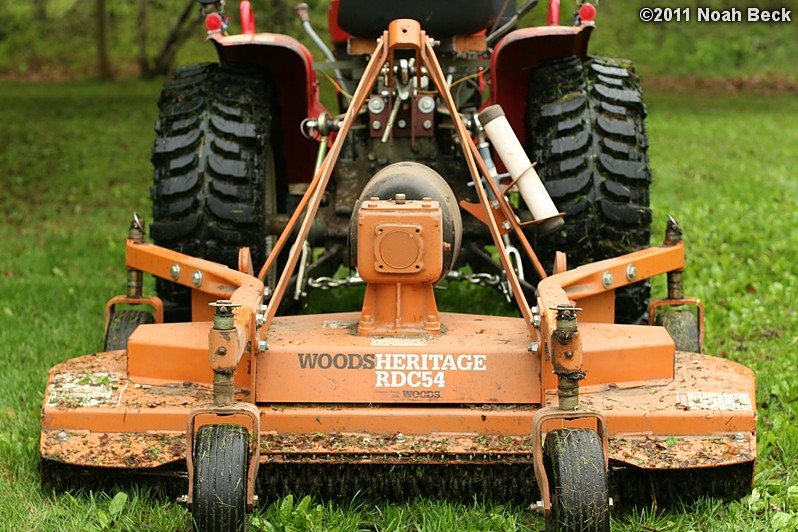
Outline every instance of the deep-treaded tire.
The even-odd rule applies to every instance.
[[[275,120],[273,113],[273,84],[266,73],[248,66],[210,63],[183,67],[176,70],[172,79],[164,84],[159,101],[159,118],[155,125],[156,137],[153,149],[154,183],[151,189],[153,208],[152,238],[155,244],[236,268],[238,252],[242,246],[249,246],[254,264],[262,264],[267,253],[266,215],[284,208],[284,183],[279,182],[271,135]],[[157,292],[164,301],[166,321],[190,320],[190,292],[187,288],[158,279]]]
[[[205,425],[198,430],[194,447],[194,477],[192,514],[194,529],[198,532],[230,532],[246,529],[246,497],[248,454],[248,431],[240,425]]]
[[[544,461],[549,483],[552,506],[551,516],[547,523],[547,529],[553,532],[605,532],[610,530],[608,480],[601,440],[596,431],[585,429],[557,429],[547,434],[544,445]]]
[[[150,312],[133,310],[119,310],[114,312],[111,316],[106,332],[104,344],[104,351],[109,351],[126,349],[127,345],[128,339],[138,326],[142,324],[150,324],[154,323],[154,317]]]
[[[616,59],[592,58],[583,63],[576,56],[543,63],[531,72],[529,85],[527,150],[531,160],[538,162],[537,170],[557,207],[566,214],[564,227],[556,233],[535,238],[535,249],[547,270],[552,267],[555,251],[560,250],[566,252],[570,267],[617,256],[649,245],[651,217],[649,205],[649,188],[651,181],[647,152],[648,143],[644,123],[646,112],[639,81],[630,62]],[[616,292],[616,321],[623,323],[643,323],[647,320],[648,283],[642,282]]]

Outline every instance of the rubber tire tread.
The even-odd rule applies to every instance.
[[[533,238],[533,245],[544,267],[551,271],[556,250],[565,251],[570,268],[620,255],[649,245],[651,218],[649,203],[650,172],[647,153],[648,141],[644,123],[646,112],[639,80],[630,61],[593,57],[584,62],[574,56],[545,62],[530,73],[526,149],[555,204],[566,216],[564,225],[558,233]],[[618,290],[616,294],[616,321],[620,323],[645,323],[650,289],[646,281]]]
[[[547,529],[559,532],[604,532],[610,530],[608,480],[601,440],[596,431],[588,429],[557,429],[548,433],[544,443],[544,464],[548,477],[552,502],[552,512],[547,524]]]
[[[265,205],[265,183],[273,122],[273,83],[263,71],[245,65],[205,63],[176,68],[172,79],[164,83],[159,100],[159,117],[155,125],[156,137],[152,152],[154,177],[151,193],[153,204],[153,220],[151,234],[154,243],[184,253],[236,268],[239,248],[249,245],[254,264],[263,263],[266,254]],[[190,289],[159,279],[156,284],[157,293],[164,301],[167,321],[190,320]]]
[[[665,327],[675,343],[676,350],[696,353],[700,353],[700,337],[697,316],[692,312],[688,310],[667,310],[655,316],[654,320],[656,325]]]
[[[119,310],[112,313],[106,332],[104,343],[104,351],[109,351],[126,349],[128,340],[131,335],[140,324],[151,324],[155,322],[154,317],[150,312],[133,310]]]
[[[248,459],[248,431],[241,425],[217,425],[203,425],[197,432],[194,447],[194,477],[192,514],[194,529],[198,532],[225,532],[245,529],[247,520],[246,505],[246,494]]]

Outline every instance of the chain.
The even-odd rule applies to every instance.
[[[336,279],[326,276],[308,279],[308,285],[315,289],[328,290],[344,286],[359,286],[366,283],[359,275],[355,275],[341,279]],[[467,274],[457,271],[450,271],[447,275],[447,279],[451,281],[462,281],[481,286],[495,286],[500,284],[501,280],[500,276],[486,273],[477,273]]]
[[[501,281],[500,275],[494,275],[486,273],[479,273],[465,274],[459,271],[450,271],[447,275],[447,279],[453,281],[463,281],[482,286],[497,286]]]
[[[313,288],[324,290],[328,290],[344,286],[359,286],[365,284],[365,282],[359,275],[355,275],[342,279],[336,279],[326,276],[308,279],[308,285]]]

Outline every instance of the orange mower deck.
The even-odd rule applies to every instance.
[[[342,467],[326,477],[331,486],[345,477],[344,466],[357,466],[386,490],[401,494],[403,482],[430,484],[441,492],[461,484],[491,492],[490,471],[500,466],[520,466],[509,482],[542,512],[561,524],[568,521],[563,493],[587,477],[603,491],[599,499],[574,503],[586,522],[597,516],[609,528],[607,473],[644,472],[663,474],[677,495],[702,490],[686,478],[719,475],[720,495],[737,496],[751,485],[756,454],[755,378],[750,369],[725,359],[703,355],[703,306],[683,295],[684,248],[678,223],[669,219],[664,244],[571,269],[559,254],[552,276],[545,273],[524,231],[527,226],[558,228],[563,214],[547,203],[533,222],[523,222],[493,178],[485,162],[459,113],[429,39],[415,20],[399,19],[378,42],[332,142],[321,135],[318,170],[257,276],[247,247],[240,250],[238,270],[147,243],[142,220],[133,218],[126,247],[129,293],[108,303],[109,316],[116,303],[149,305],[158,316],[136,324],[114,349],[61,362],[51,369],[42,413],[41,456],[45,462],[115,472],[157,472],[165,467],[187,468],[188,494],[180,498],[210,530],[220,524],[207,516],[218,509],[215,484],[220,478],[238,511],[228,522],[241,524],[257,502],[258,481],[264,494],[280,493],[283,480],[274,473],[281,466],[313,483],[312,467]],[[361,312],[275,316],[298,265],[345,139],[378,78],[411,90],[413,76],[394,80],[395,71],[427,76],[447,109],[480,203],[457,202],[444,179],[419,163],[392,165],[374,175],[369,185],[420,175],[426,192],[416,200],[398,192],[386,198],[364,192],[353,210],[350,240],[359,274],[367,285]],[[520,318],[439,312],[434,287],[454,268],[462,231],[460,205],[486,225]],[[660,275],[668,276],[668,299],[651,302],[652,313],[685,308],[687,340],[665,319],[662,326],[615,324],[615,290]],[[161,300],[141,295],[143,272],[191,289],[192,322],[163,323]],[[508,168],[511,154],[523,151],[500,109],[488,107],[478,117]],[[506,246],[511,234],[541,279],[530,302]],[[531,163],[522,156],[510,187],[539,185],[532,195],[547,196]],[[423,472],[408,480],[398,480],[399,466],[443,467],[445,478]],[[281,259],[285,264],[272,291],[265,280]],[[464,480],[463,470],[484,467],[476,480]],[[231,455],[222,453],[230,442],[238,450]],[[634,500],[634,489],[626,488],[624,498]],[[570,465],[581,472],[569,479]]]

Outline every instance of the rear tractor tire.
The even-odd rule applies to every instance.
[[[551,515],[547,523],[547,529],[551,532],[606,532],[610,531],[608,481],[601,439],[596,431],[587,429],[559,429],[548,432],[544,444],[544,464],[547,473],[551,498]]]
[[[556,233],[534,238],[534,245],[544,267],[551,268],[558,250],[566,253],[571,267],[615,257],[649,245],[651,217],[649,205],[650,172],[647,153],[648,141],[644,124],[646,112],[639,80],[630,61],[592,57],[583,63],[579,58],[569,57],[545,62],[531,71],[529,84],[526,149],[531,160],[538,162],[537,170],[556,206],[566,214],[564,226]],[[618,290],[616,294],[616,321],[620,323],[646,323],[649,283],[640,282]]]
[[[285,184],[277,179],[278,167],[273,146],[272,132],[275,127],[273,82],[263,71],[241,65],[209,64],[185,66],[176,70],[172,79],[164,84],[159,101],[159,118],[156,124],[156,138],[153,149],[154,183],[151,188],[153,204],[152,238],[156,244],[184,253],[224,264],[236,269],[239,248],[249,246],[254,264],[262,264],[269,251],[270,236],[267,232],[267,216],[284,208]],[[190,319],[190,290],[183,286],[159,279],[156,285],[158,295],[164,300],[166,321],[184,321]]]
[[[247,530],[246,502],[248,457],[248,431],[240,425],[204,425],[197,432],[194,448],[194,475],[192,517],[195,532],[229,532]]]

